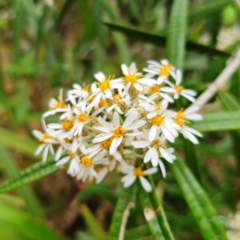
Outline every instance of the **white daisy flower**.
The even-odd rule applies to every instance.
[[[75,105],[77,104],[77,100],[75,99],[79,99],[79,101],[87,100],[88,96],[89,98],[90,93],[89,89],[89,85],[87,85],[84,83],[83,82],[83,87],[78,84],[73,84],[73,89],[69,90],[67,96],[68,94],[68,98],[67,100],[69,99],[72,104]]]
[[[46,133],[40,132],[42,131],[34,130],[32,132],[33,134],[41,143],[37,149],[36,148],[35,155],[39,155],[42,151],[43,152],[42,161],[46,161],[48,154],[49,150],[51,154],[54,155],[54,150],[52,145],[54,144],[58,144],[60,142],[57,139],[50,135],[50,130],[49,132],[46,128]]]
[[[133,85],[135,89],[139,91],[143,91],[143,86],[141,85],[146,85],[151,86],[155,84],[157,82],[153,79],[145,78],[144,79],[142,73],[138,72],[137,68],[135,63],[130,63],[132,64],[128,67],[126,64],[122,64],[121,67],[124,77],[122,78],[123,80],[127,85],[128,86]]]
[[[168,161],[168,162],[172,163],[176,158],[175,156],[171,154],[173,149],[172,149],[169,151],[167,151],[167,149],[165,145],[166,139],[164,136],[159,137],[158,134],[158,132],[153,141],[145,140],[138,141],[134,141],[132,142],[132,146],[134,146],[134,148],[148,148],[148,150],[145,155],[144,158],[144,163],[151,161],[153,167],[157,167],[159,158],[161,157]],[[146,132],[147,134],[145,135],[148,135],[148,133]]]
[[[48,105],[49,105],[49,110],[47,111],[43,114],[43,118],[47,117],[51,115],[53,115],[60,112],[65,112],[67,111],[67,107],[65,101],[63,99],[63,89],[60,89],[58,98],[57,99],[53,98],[51,98]]]
[[[185,125],[186,121],[186,119],[191,120],[201,120],[202,118],[203,117],[199,114],[195,113],[198,109],[199,108],[194,106],[189,108],[184,111],[183,112],[183,108],[179,111],[177,113],[173,113],[173,114],[175,117],[174,121],[176,126],[176,129],[183,134],[183,136],[191,141],[195,144],[198,144],[199,142],[195,135],[201,137],[202,137],[202,134],[196,130]]]
[[[72,131],[71,131],[74,126],[74,122],[73,113],[71,108],[69,104],[68,109],[67,113],[63,116],[67,118],[61,119],[64,120],[59,123],[51,123],[47,125],[49,129],[56,130],[51,134],[56,138],[62,139],[67,138],[71,139],[72,135]]]
[[[180,95],[184,97],[190,101],[193,102],[195,101],[194,95],[195,97],[196,93],[196,92],[192,90],[188,89],[184,89],[184,87],[180,85],[182,80],[182,73],[179,69],[178,71],[177,69],[175,79],[176,83],[174,84],[173,84],[169,81],[167,81],[168,85],[170,85],[171,88],[169,88],[165,87],[164,89],[170,93],[173,93],[174,95],[174,99],[178,99]]]
[[[172,76],[176,75],[174,73],[174,67],[170,64],[168,60],[164,59],[165,60],[160,61],[160,63],[156,61],[152,60],[147,61],[149,65],[148,66],[148,67],[143,69],[144,71],[149,73],[151,74],[158,75],[158,77],[157,81],[159,85],[166,81],[170,75]]]
[[[168,141],[173,142],[178,135],[178,133],[176,129],[173,125],[174,125],[174,123],[171,117],[167,115],[167,112],[166,115],[157,115],[147,121],[152,125],[149,132],[149,141],[153,141],[157,133],[157,131],[161,131]]]
[[[126,188],[130,186],[135,182],[136,178],[139,178],[140,181],[142,186],[146,192],[150,192],[152,191],[152,187],[151,185],[145,177],[144,179],[144,176],[149,175],[151,175],[157,172],[159,170],[156,168],[150,168],[146,170],[142,171],[142,168],[140,167],[126,166],[122,165],[121,168],[121,172],[126,174],[128,174],[124,176],[121,181],[123,182],[123,186]]]
[[[141,106],[148,112],[147,117],[149,119],[150,119],[156,116],[156,115],[160,115],[164,113],[168,106],[168,101],[166,100],[162,100],[160,103],[160,100],[157,104],[154,100],[153,102],[154,98],[150,97],[149,98],[143,95],[139,95],[139,106]]]
[[[95,137],[93,140],[93,143],[97,143],[107,139],[113,137],[113,140],[111,144],[109,152],[110,152],[110,155],[114,155],[118,147],[121,143],[123,139],[124,136],[135,136],[140,134],[142,133],[136,132],[128,132],[137,129],[143,126],[146,122],[147,121],[141,120],[136,120],[138,117],[138,113],[134,112],[128,115],[121,127],[120,122],[119,113],[115,112],[114,111],[112,124],[109,123],[100,117],[98,118],[98,122],[103,126],[95,126],[94,128],[98,130],[103,132]]]

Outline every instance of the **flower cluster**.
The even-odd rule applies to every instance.
[[[43,114],[42,121],[44,133],[34,129],[33,134],[41,143],[35,154],[43,153],[43,162],[47,159],[49,153],[53,155],[57,165],[68,164],[68,174],[83,181],[95,179],[98,183],[105,177],[108,172],[115,171],[124,174],[122,180],[124,187],[129,187],[138,177],[145,191],[151,191],[151,185],[144,176],[161,171],[163,176],[167,176],[163,161],[171,163],[175,160],[174,149],[166,147],[169,140],[172,144],[180,134],[194,143],[199,143],[197,138],[202,136],[199,132],[188,126],[190,120],[201,120],[201,115],[197,113],[197,107],[185,109],[181,108],[177,111],[174,110],[174,101],[181,96],[194,103],[196,92],[186,89],[181,85],[182,76],[181,71],[176,69],[165,59],[160,62],[148,61],[148,66],[142,70],[147,74],[139,72],[134,62],[129,66],[121,64],[122,76],[118,78],[111,76],[105,76],[101,71],[94,75],[96,81],[90,85],[82,85],[74,84],[72,89],[68,91],[66,98],[63,97],[63,93],[61,89],[57,99],[51,99],[49,103],[49,110]],[[52,115],[58,116],[58,122],[52,123],[47,123],[47,118]]]

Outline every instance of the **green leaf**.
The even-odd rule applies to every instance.
[[[106,234],[105,233],[101,226],[95,217],[91,212],[87,205],[83,204],[82,203],[79,210],[85,221],[85,222],[91,233],[95,238],[104,238]]]
[[[38,145],[39,144],[35,141],[29,138],[22,136],[21,136],[18,134],[2,128],[0,128],[0,143],[6,147],[10,147],[21,152],[22,153],[26,154],[32,157],[34,155],[34,151],[35,151]]]
[[[149,197],[154,209],[155,209],[157,219],[160,227],[162,231],[162,233],[166,240],[174,240],[173,233],[172,235],[171,229],[168,222],[166,217],[165,214],[162,203],[160,201],[157,195],[154,183],[151,176],[150,175],[146,177],[149,181],[152,187],[152,191],[148,193]]]
[[[239,110],[240,108],[239,104],[237,100],[231,93],[225,92],[220,92],[219,94],[219,98],[223,108],[227,111],[232,111]],[[233,139],[233,147],[236,158],[237,164],[237,169],[239,173],[240,171],[240,151],[239,147],[240,137],[240,132],[239,130],[237,131],[233,131],[231,132],[231,136]]]
[[[178,68],[182,69],[183,67],[183,62],[185,50],[186,27],[187,15],[187,10],[188,0],[175,0],[173,4],[170,16],[170,21],[168,26],[167,41],[166,52],[167,50],[167,58]]]
[[[138,30],[128,26],[124,26],[113,23],[104,22],[104,24],[110,28],[111,30],[123,33],[126,36],[133,40],[142,42],[146,43],[150,43],[156,46],[164,46],[165,48],[166,42],[166,37]],[[203,45],[194,42],[188,41],[187,40],[186,45],[187,50],[192,51],[198,52],[202,54],[206,54],[219,56],[225,58],[230,56],[230,54],[226,52],[222,51]]]
[[[191,170],[192,172],[199,182],[200,183],[202,183],[201,178],[201,173],[199,159],[198,160],[196,145],[195,145],[190,141],[186,140],[188,139],[183,139],[184,141],[184,146],[185,158],[188,166]]]
[[[231,93],[225,92],[219,92],[218,95],[223,108],[227,111],[235,111],[240,110],[240,106],[237,100]]]
[[[25,187],[18,189],[18,194],[25,200],[26,206],[29,212],[33,215],[37,217],[44,217],[44,212],[35,194],[31,188],[29,187],[31,186],[25,186]],[[20,170],[16,162],[4,147],[0,143],[0,159],[3,166],[4,170],[7,174],[8,177],[12,177],[17,176],[20,171]]]
[[[140,199],[142,207],[144,214],[145,219],[148,225],[149,229],[152,234],[153,237],[161,237],[162,240],[166,239],[163,236],[160,226],[159,226],[155,210],[154,209],[147,193],[141,189],[140,190]]]
[[[188,17],[189,22],[193,22],[193,21],[201,19],[205,19],[212,15],[217,13],[221,11],[230,1],[228,0],[219,0],[217,1],[205,1],[205,3],[198,4],[196,5],[198,6],[191,10]]]
[[[211,203],[206,194],[191,172],[182,160],[178,158],[173,164],[170,164],[171,170],[182,191],[184,197],[191,211],[202,234],[205,240],[214,240],[216,239],[221,240],[227,240],[226,234],[224,229],[219,220],[214,208]]]
[[[202,121],[196,122],[191,126],[202,132],[207,132],[225,130],[235,130],[240,129],[240,111],[234,111],[230,112],[221,112],[217,113],[205,114]]]
[[[4,204],[0,204],[0,213],[1,211],[0,218],[0,233],[3,234],[3,228],[4,230],[7,226],[9,231],[6,231],[7,235],[10,230],[10,232],[14,233],[12,237],[5,235],[4,234],[4,239],[11,239],[38,240],[48,239],[55,240],[62,240],[64,239],[53,230],[42,220],[33,217],[26,213],[22,211]],[[16,235],[20,236],[19,238],[17,237],[15,238]]]
[[[16,177],[0,185],[0,193],[3,193],[11,191],[29,183],[33,182],[44,177],[57,171],[59,168],[54,160],[50,161],[49,161],[37,163],[24,170]]]
[[[127,189],[122,187],[120,194],[119,192],[119,197],[116,205],[114,211],[110,227],[109,240],[115,240],[119,239],[119,235],[123,217],[124,212],[127,207],[129,203],[133,202],[134,204],[136,196],[136,192],[137,188],[135,183],[134,185]]]

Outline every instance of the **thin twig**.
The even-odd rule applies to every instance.
[[[235,0],[235,2],[238,6],[240,9],[240,0]]]
[[[200,96],[191,106],[198,106],[200,110],[215,94],[216,94],[231,77],[235,71],[239,68],[240,64],[240,49],[239,49],[233,58],[229,60],[226,67],[220,74],[216,79]]]
[[[127,206],[125,210],[124,211],[122,219],[122,221],[119,234],[119,238],[117,239],[121,240],[124,240],[124,236],[126,227],[127,221],[131,208],[135,207],[135,204],[132,202],[130,202]]]

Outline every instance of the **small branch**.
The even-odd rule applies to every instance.
[[[235,0],[235,2],[238,6],[240,9],[240,0]]]
[[[226,67],[220,74],[216,79],[202,94],[191,106],[198,106],[200,110],[215,94],[216,94],[231,77],[235,71],[239,68],[240,64],[240,49],[239,49],[233,58],[229,60]]]
[[[135,207],[135,204],[132,202],[130,202],[127,206],[125,210],[124,211],[122,219],[122,221],[119,234],[119,238],[117,239],[121,240],[124,240],[124,236],[126,227],[127,221],[131,208]]]

